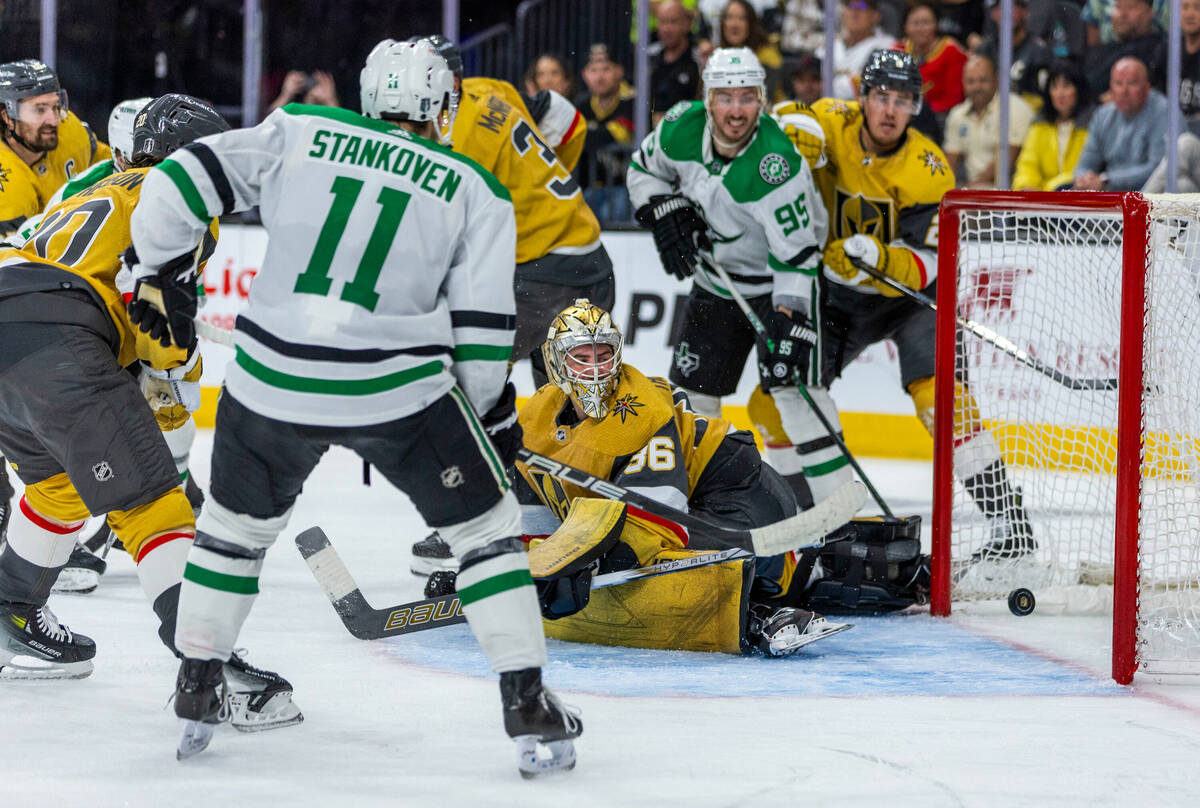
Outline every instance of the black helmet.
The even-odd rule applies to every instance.
[[[54,70],[35,58],[0,64],[0,97],[10,118],[15,121],[18,117],[19,100],[48,93],[59,93],[61,107],[66,108],[66,95]]]
[[[133,161],[145,157],[153,158],[155,162],[161,161],[177,149],[201,137],[226,131],[231,128],[223,117],[208,104],[192,96],[181,94],[166,94],[151,101],[136,116],[133,132]]]
[[[433,34],[428,36],[418,37],[412,37],[407,41],[414,42],[423,39],[431,43],[436,53],[444,59],[455,78],[461,80],[463,76],[463,64],[461,52],[451,40],[439,34]]]
[[[883,88],[912,93],[916,104],[920,102],[922,90],[922,78],[918,67],[912,56],[906,52],[886,49],[877,49],[870,54],[861,72],[861,92],[864,96],[870,88]]]

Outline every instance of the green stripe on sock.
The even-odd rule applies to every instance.
[[[823,476],[833,472],[848,465],[847,459],[843,456],[838,456],[828,461],[812,466],[805,466],[803,469],[805,475],[810,477]]]
[[[533,580],[528,570],[514,570],[487,578],[457,591],[462,606],[466,606],[491,596],[510,590],[533,585]]]
[[[236,576],[213,571],[188,563],[185,568],[183,578],[200,586],[236,594],[253,595],[258,593],[258,577]]]

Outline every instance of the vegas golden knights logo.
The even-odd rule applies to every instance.
[[[553,512],[560,521],[565,521],[570,507],[571,500],[561,482],[555,477],[540,469],[530,467],[528,470],[530,475],[535,481],[534,492]]]
[[[892,199],[867,197],[861,194],[850,194],[837,186],[835,193],[834,238],[846,238],[859,234],[874,236],[886,245],[895,238],[893,203]]]

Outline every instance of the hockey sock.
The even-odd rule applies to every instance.
[[[164,533],[145,542],[140,546],[136,562],[139,581],[160,622],[159,635],[164,644],[174,652],[174,643],[180,586],[188,555],[193,543],[194,532],[181,530]]]
[[[812,492],[804,475],[804,463],[790,437],[783,428],[780,413],[771,396],[762,392],[761,388],[756,386],[750,395],[747,406],[748,415],[762,438],[764,447],[763,457],[787,482],[795,497],[800,510],[808,510],[814,503]]]
[[[40,606],[45,604],[59,573],[68,560],[85,521],[63,524],[36,513],[23,495],[13,514],[8,528],[7,545],[0,555],[0,599],[15,602],[29,603]]]
[[[180,474],[182,479],[187,475],[191,448],[197,433],[197,429],[194,420],[189,417],[179,429],[169,430],[162,433],[172,454],[177,470]]]
[[[813,501],[821,502],[840,486],[854,478],[848,460],[811,407],[795,388],[781,388],[773,393],[785,429],[795,446]],[[836,406],[826,390],[815,388],[807,388],[811,398],[842,438],[841,427]]]
[[[697,414],[712,418],[721,418],[722,414],[721,397],[701,393],[689,390],[685,390],[688,397],[691,410]]]

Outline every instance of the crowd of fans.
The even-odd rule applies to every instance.
[[[796,99],[810,104],[822,95],[822,71],[833,72],[833,96],[855,100],[859,73],[867,56],[879,47],[902,49],[915,56],[924,79],[922,111],[913,125],[942,145],[960,187],[1009,187],[1020,190],[1164,190],[1167,182],[1163,127],[1166,111],[1168,0],[1013,0],[1008,132],[1000,136],[997,74],[1000,0],[840,0],[833,56],[826,56],[823,0],[651,0],[650,105],[652,125],[676,102],[700,98],[700,72],[714,47],[750,47],[767,70],[769,100]],[[631,221],[623,177],[633,143],[634,90],[604,44],[592,46],[580,71],[554,53],[538,56],[525,74],[526,90],[554,89],[574,101],[588,124],[587,150],[577,172],[588,202],[605,223],[620,225]],[[1200,0],[1181,0],[1182,57],[1179,99],[1185,130],[1178,143],[1179,191],[1200,191]],[[1008,176],[997,176],[1001,147],[1008,149]]]

